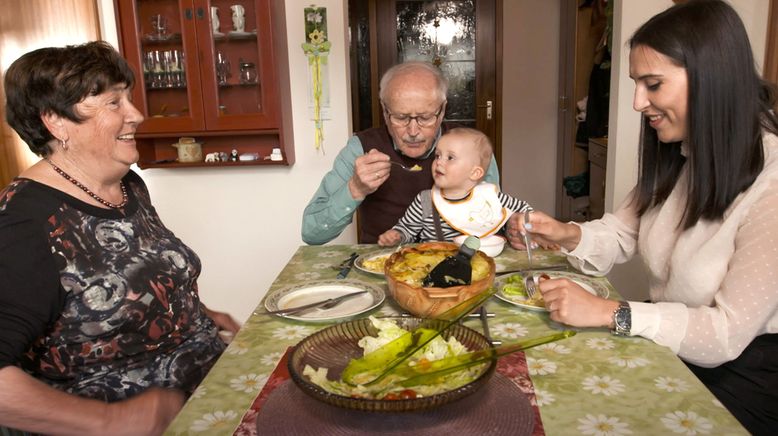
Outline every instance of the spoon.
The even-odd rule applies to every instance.
[[[410,168],[398,162],[390,160],[390,163],[398,166],[404,170],[410,172],[417,172],[422,171],[423,168],[419,165],[417,164],[411,167]]]

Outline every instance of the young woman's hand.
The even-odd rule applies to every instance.
[[[506,234],[512,247],[519,249],[524,249],[524,243],[523,236],[525,232],[529,233],[533,241],[538,243],[541,247],[557,249],[561,246],[569,250],[574,249],[580,240],[580,228],[576,225],[567,223],[563,223],[539,211],[533,211],[529,213],[529,223],[525,228],[524,219],[524,213],[514,213],[509,220]]]
[[[577,327],[612,327],[612,316],[619,303],[616,301],[604,299],[588,292],[575,282],[565,278],[559,278],[541,281],[538,288],[542,294],[545,305],[549,312],[550,318],[554,321]]]

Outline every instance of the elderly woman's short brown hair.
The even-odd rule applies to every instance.
[[[117,84],[125,84],[129,87],[134,86],[134,76],[128,64],[114,48],[104,41],[97,41],[80,45],[44,48],[32,51],[20,57],[7,70],[4,81],[7,99],[6,110],[6,119],[9,124],[20,136],[34,153],[40,156],[47,156],[51,151],[48,144],[54,138],[42,122],[41,115],[53,113],[78,123],[85,120],[74,111],[75,105],[91,95],[97,95]]]

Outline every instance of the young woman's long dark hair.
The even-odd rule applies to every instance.
[[[640,171],[636,200],[639,216],[664,202],[676,185],[684,163],[688,158],[689,168],[688,200],[680,226],[686,230],[701,219],[718,221],[738,195],[752,185],[764,165],[762,129],[778,134],[778,119],[773,111],[776,101],[775,88],[761,79],[756,69],[749,40],[742,22],[735,11],[725,2],[717,0],[693,0],[675,6],[652,18],[636,31],[629,42],[630,48],[646,46],[668,57],[686,70],[688,79],[687,134],[688,156],[681,155],[681,143],[661,143],[646,118],[642,121]]]

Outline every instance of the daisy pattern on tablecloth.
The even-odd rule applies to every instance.
[[[343,254],[339,251],[324,251],[320,253],[319,252],[318,257],[325,258],[329,258],[339,256]]]
[[[548,405],[556,401],[555,395],[545,390],[535,389],[535,393],[536,401],[537,405],[541,407]]]
[[[679,433],[688,435],[709,434],[713,427],[712,423],[707,419],[698,415],[696,412],[690,411],[685,412],[681,411],[674,411],[676,412],[666,414],[664,417],[660,418],[665,427],[671,430],[675,433]]]
[[[194,421],[190,427],[191,432],[207,432],[210,434],[224,433],[228,430],[231,432],[229,421],[238,418],[237,412],[230,410],[226,411],[216,411],[212,413],[206,413],[201,418]]]
[[[625,386],[617,379],[613,379],[607,375],[601,377],[596,375],[594,376],[588,377],[583,380],[582,385],[583,389],[589,391],[593,394],[602,394],[606,396],[614,395],[622,392],[625,390]]]
[[[632,434],[627,423],[621,422],[619,418],[606,416],[602,414],[596,415],[588,414],[583,418],[579,418],[578,421],[582,424],[577,427],[582,434],[600,436],[614,436]]]
[[[307,272],[303,272],[295,274],[294,277],[296,280],[303,281],[316,280],[322,275],[318,272],[312,271],[305,271]]]
[[[528,332],[527,328],[518,323],[500,323],[495,325],[492,329],[497,336],[510,338],[514,339],[520,337],[526,336]]]
[[[316,269],[318,270],[332,268],[330,267],[337,266],[331,263],[316,263],[312,265],[311,266],[312,269]]]
[[[669,392],[683,392],[688,390],[689,386],[687,382],[681,379],[677,378],[667,377],[661,376],[654,379],[654,381],[656,388]]]
[[[571,349],[561,344],[553,343],[548,343],[535,347],[535,350],[542,351],[546,351],[558,354],[571,354]]]
[[[614,341],[608,338],[591,338],[586,340],[586,345],[590,348],[597,350],[605,350],[614,349],[615,345]]]
[[[283,354],[282,352],[272,352],[261,357],[260,359],[260,363],[264,365],[273,366],[277,365],[276,364],[281,358]]]
[[[192,394],[190,397],[192,399],[196,399],[204,397],[207,393],[207,388],[203,387],[205,386],[199,385],[196,389]]]
[[[268,375],[260,375],[253,373],[242,375],[235,379],[230,379],[230,385],[233,390],[249,393],[254,393],[259,392],[260,388],[267,382]]]
[[[230,345],[226,350],[227,353],[234,355],[241,355],[246,353],[249,349],[246,343],[233,341]]]
[[[526,359],[529,375],[543,375],[552,374],[556,372],[557,368],[557,364],[554,362],[547,359],[538,359],[527,357]]]
[[[647,365],[651,362],[644,358],[636,356],[615,356],[610,358],[607,360],[611,363],[621,367],[632,368],[642,367]]]
[[[388,304],[384,304],[379,310],[379,314],[386,316],[395,316],[399,315],[399,312],[390,305]]]
[[[275,338],[285,340],[299,340],[304,338],[312,332],[310,328],[308,327],[293,325],[288,325],[275,329],[271,335]]]

